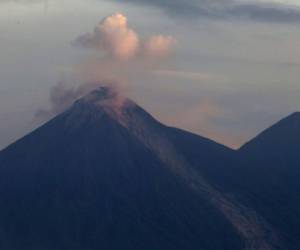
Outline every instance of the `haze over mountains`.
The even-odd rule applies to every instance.
[[[41,127],[0,152],[0,249],[17,250],[63,249],[72,250],[153,250],[262,249],[300,249],[299,229],[300,225],[300,188],[299,181],[300,173],[298,151],[300,147],[300,114],[296,113],[278,123],[236,151],[197,135],[162,124],[131,100],[119,96],[110,88],[102,87],[79,99],[68,109]]]

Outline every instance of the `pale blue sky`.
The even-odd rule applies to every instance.
[[[72,47],[71,42],[79,35],[90,31],[103,17],[119,11],[127,16],[130,26],[142,36],[157,34],[173,35],[178,41],[176,52],[170,61],[155,72],[138,77],[132,76],[128,94],[140,104],[165,123],[193,131],[228,145],[236,147],[279,119],[295,111],[300,110],[300,86],[299,82],[300,62],[300,11],[293,0],[274,5],[268,1],[238,1],[242,7],[237,11],[228,11],[228,6],[233,6],[232,0],[226,0],[226,14],[220,6],[225,16],[214,18],[215,14],[203,17],[200,12],[176,15],[173,10],[185,3],[191,6],[196,5],[200,9],[199,1],[175,1],[173,6],[166,5],[167,0],[157,0],[147,4],[140,0],[112,1],[98,0],[78,0],[18,1],[0,0],[0,149],[39,125],[33,118],[36,111],[48,105],[49,90],[59,81],[66,79],[71,82],[73,78],[72,67],[86,58],[88,52]],[[251,17],[243,4],[251,5]],[[267,16],[261,17],[261,9],[265,11]],[[289,12],[296,18],[289,19]],[[218,4],[222,1],[214,0]]]

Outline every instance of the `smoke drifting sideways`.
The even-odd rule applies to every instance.
[[[80,49],[84,49],[92,51],[94,53],[87,53],[87,58],[84,62],[80,62],[74,67],[73,71],[76,81],[80,83],[79,86],[73,86],[62,80],[55,86],[51,90],[49,101],[50,101],[50,108],[45,110],[39,110],[36,114],[37,121],[45,121],[62,112],[72,105],[73,102],[94,89],[101,86],[112,88],[119,92],[118,96],[122,96],[125,89],[129,88],[131,84],[129,81],[130,76],[148,74],[155,70],[161,68],[164,63],[168,61],[176,46],[177,40],[171,36],[166,36],[161,34],[152,36],[145,39],[141,38],[135,30],[131,29],[128,25],[127,17],[120,13],[116,13],[105,18],[96,26],[92,32],[81,35],[72,42],[72,45]]]

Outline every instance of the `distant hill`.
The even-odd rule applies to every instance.
[[[300,221],[300,135],[300,113],[297,112],[280,121],[243,146],[238,152],[240,159],[247,162],[246,166],[239,172],[239,176],[244,176],[244,183],[247,187],[247,190],[253,195],[251,201],[255,207],[272,225],[283,233],[289,244],[287,249],[300,249],[300,235],[299,231]],[[258,202],[258,199],[262,200]]]

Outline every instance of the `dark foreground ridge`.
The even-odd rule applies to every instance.
[[[0,248],[10,250],[99,250],[181,250],[300,249],[300,240],[297,233],[300,225],[299,192],[299,161],[295,152],[300,148],[299,132],[300,115],[293,116],[277,128],[263,134],[246,145],[239,151],[234,151],[210,140],[179,129],[168,127],[160,123],[134,102],[121,96],[112,89],[102,87],[79,99],[70,108],[41,127],[0,152]],[[270,142],[274,138],[276,146]],[[293,136],[286,133],[297,133]],[[273,152],[279,150],[277,155]]]

